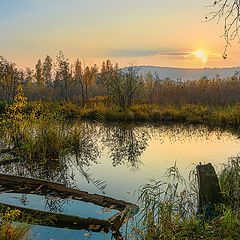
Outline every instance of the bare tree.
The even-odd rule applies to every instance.
[[[139,77],[138,73],[138,69],[134,67],[128,67],[124,72],[120,70],[116,71],[114,75],[110,78],[108,84],[109,92],[109,96],[113,102],[114,103],[120,108],[123,109],[130,108],[132,105],[134,100],[140,95],[141,89],[143,86],[143,82],[141,78]]]
[[[215,0],[211,6],[211,10],[207,16],[205,17],[207,21],[210,21],[216,19],[219,23],[222,19],[224,23],[224,30],[223,37],[225,38],[226,44],[224,49],[223,58],[226,59],[227,55],[226,53],[227,51],[228,46],[230,46],[232,41],[237,40],[238,40],[240,44],[240,37],[239,33],[240,25],[240,1],[238,0]]]
[[[85,95],[84,87],[83,72],[82,65],[79,59],[77,59],[74,65],[74,77],[75,83],[80,90],[82,103],[82,107],[83,105],[84,107],[86,98]]]
[[[44,84],[43,74],[41,73],[43,73],[43,69],[41,60],[39,59],[35,67],[35,77],[37,81],[38,84],[40,85]]]
[[[110,94],[110,84],[112,80],[117,74],[119,70],[118,64],[117,64],[114,66],[109,59],[102,63],[102,65],[100,73],[98,77],[98,85],[100,89],[101,87],[105,95],[109,96]]]

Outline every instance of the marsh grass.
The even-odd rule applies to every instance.
[[[219,176],[219,181],[221,190],[223,194],[224,200],[226,205],[230,206],[238,215],[240,218],[240,156],[235,156],[237,157],[233,157],[229,158],[228,163],[223,166],[223,170],[221,172]]]
[[[36,161],[47,162],[58,161],[61,157],[65,157],[71,154],[80,155],[82,148],[81,148],[86,138],[86,131],[83,130],[77,122],[73,124],[67,120],[60,112],[50,112],[47,110],[42,113],[42,105],[41,103],[34,105],[34,109],[27,113],[23,111],[26,104],[17,98],[15,102],[10,106],[1,123],[1,131],[4,133],[1,139],[1,145],[7,149],[9,149],[15,157],[31,161]]]
[[[126,109],[122,109],[115,105],[103,101],[97,101],[93,103],[90,101],[83,106],[72,102],[43,102],[39,101],[33,102],[26,102],[25,97],[20,95],[10,107],[11,109],[15,109],[23,115],[30,116],[34,115],[37,116],[49,116],[51,115],[60,117],[67,120],[84,119],[103,121],[114,121],[131,122],[135,121],[156,122],[165,122],[188,123],[205,124],[217,126],[222,126],[239,127],[240,123],[240,104],[238,103],[231,105],[210,105],[198,103],[193,104],[183,103],[180,105],[172,105],[150,104],[149,103],[143,104],[135,104]],[[21,108],[14,106],[19,105],[19,101]]]
[[[87,104],[83,107],[70,102],[67,102],[62,104],[54,103],[42,103],[41,113],[46,112],[51,113],[55,112],[67,119],[86,119],[104,121],[137,121],[160,122],[192,123],[213,125],[238,127],[240,124],[240,104],[216,106],[210,106],[202,104],[183,104],[179,106],[173,105],[142,104],[135,104],[129,108],[123,110],[112,104],[111,105],[104,103]],[[29,109],[33,109],[34,103],[29,103],[32,107],[25,106],[29,113]]]
[[[4,126],[5,127],[4,134],[5,132],[4,145],[8,145],[12,152],[17,157],[23,158],[30,161],[35,160],[44,161],[42,162],[58,160],[61,157],[66,155],[70,150],[71,145],[75,136],[73,136],[76,132],[70,129],[69,125],[63,121],[62,121],[51,116],[45,117],[46,116],[35,119],[25,119],[20,122],[11,122]]]
[[[175,165],[167,170],[166,175],[169,181],[158,181],[154,179],[150,179],[148,183],[140,187],[139,192],[139,203],[141,206],[141,212],[136,221],[132,226],[132,231],[126,235],[126,239],[142,240],[179,239],[189,240],[194,239],[213,239],[217,240],[222,239],[239,239],[240,231],[239,204],[239,191],[240,175],[239,171],[240,161],[239,157],[231,159],[227,166],[221,171],[220,180],[221,189],[225,194],[225,202],[217,207],[219,212],[218,216],[206,221],[201,215],[197,215],[197,191],[196,172],[192,171],[188,180],[184,179]]]
[[[17,88],[17,93],[12,104],[8,108],[5,114],[2,118],[1,124],[1,128],[4,133],[4,137],[2,139],[2,145],[10,149],[15,156],[19,158],[24,158],[28,160],[36,160],[47,161],[58,160],[61,156],[65,156],[68,152],[72,142],[74,131],[70,131],[68,125],[57,111],[50,112],[48,108],[43,110],[43,105],[41,102],[37,102],[29,104],[23,92],[23,88],[20,84]]]

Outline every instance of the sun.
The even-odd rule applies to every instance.
[[[206,63],[208,61],[208,57],[205,51],[203,50],[198,50],[194,52],[193,51],[193,55],[204,63]]]

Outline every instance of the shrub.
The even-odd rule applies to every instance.
[[[24,224],[13,224],[13,222],[19,220],[21,216],[21,212],[19,210],[15,210],[5,209],[7,210],[2,210],[0,213],[1,217],[0,232],[1,240],[26,240],[29,235],[30,227]]]
[[[6,113],[5,112],[5,111],[7,107],[6,103],[2,101],[0,101],[0,114]]]
[[[194,105],[188,105],[190,104],[183,106],[181,109],[181,111],[187,121],[193,123],[202,123],[206,122],[207,119],[209,115],[209,111],[207,106],[199,105],[200,104]]]

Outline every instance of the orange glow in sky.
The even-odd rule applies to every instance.
[[[204,24],[204,18],[209,10],[205,6],[210,4],[209,0],[201,1],[177,0],[167,1],[145,0],[94,0],[90,1],[68,0],[38,0],[34,1],[26,0],[0,0],[1,4],[0,13],[0,29],[1,33],[0,44],[0,54],[24,68],[27,66],[34,67],[38,59],[42,59],[49,55],[54,59],[61,49],[72,63],[78,58],[85,60],[86,64],[96,64],[100,65],[103,60],[110,59],[114,62],[118,62],[120,66],[126,66],[130,64],[195,68],[210,67],[226,67],[239,66],[240,52],[239,44],[235,43],[228,50],[228,58],[223,61],[222,56],[225,43],[223,38],[219,37],[223,32],[223,26],[213,21]]]
[[[195,57],[200,60],[204,63],[207,63],[208,59],[208,57],[205,51],[201,50],[198,50],[194,52]]]

